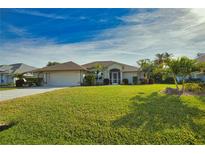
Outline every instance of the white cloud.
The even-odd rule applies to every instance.
[[[137,60],[144,58],[154,58],[155,53],[168,52],[172,53],[176,56],[181,56],[183,55],[191,57],[195,57],[198,52],[205,52],[205,17],[204,10],[180,9],[160,9],[153,12],[143,12],[135,14],[119,18],[124,21],[126,25],[111,29],[108,29],[99,34],[91,41],[68,44],[58,44],[50,40],[43,39],[35,41],[29,40],[25,40],[18,42],[8,42],[0,47],[0,59],[1,63],[9,63],[22,62],[36,66],[43,66],[49,61],[58,61],[63,62],[71,60],[81,64],[84,63],[96,60],[115,60],[135,65]]]
[[[24,28],[20,28],[12,25],[8,25],[8,31],[15,34],[19,36],[24,36],[28,34],[28,33]]]
[[[44,13],[37,11],[25,9],[16,9],[14,10],[18,13],[26,14],[30,15],[43,17],[47,18],[56,19],[67,19],[63,16],[60,16],[55,14],[45,13]]]

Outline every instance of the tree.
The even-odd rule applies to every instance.
[[[166,52],[164,53],[159,54],[161,53],[159,53],[154,56],[156,56],[155,63],[156,64],[164,66],[171,58],[172,56],[173,55]]]
[[[186,77],[191,75],[192,72],[194,72],[196,65],[196,61],[188,58],[186,57],[180,57],[182,58],[174,59],[170,60],[167,65],[168,65],[169,69],[172,74],[173,78],[175,82],[176,87],[179,91],[179,89],[177,81],[177,77],[181,77],[182,79],[182,88],[181,90],[183,94],[185,89],[184,90],[185,81]]]
[[[46,66],[54,66],[52,65],[61,64],[58,62],[52,62],[50,60]]]
[[[155,63],[156,64],[158,64],[159,65],[164,63],[164,53],[161,54],[159,53],[154,56],[156,56]]]
[[[152,74],[153,70],[154,67],[153,62],[148,59],[144,59],[137,61],[138,66],[139,64],[140,69],[144,74],[144,78],[147,83],[150,78]]]
[[[170,53],[165,52],[163,57],[164,61],[165,64],[169,62],[173,56],[173,54],[168,54]]]
[[[197,62],[196,67],[196,71],[198,71],[204,73],[205,73],[205,62]]]
[[[102,72],[103,72],[105,68],[104,65],[98,64],[96,64],[94,68],[94,73],[96,77],[96,81],[97,80],[99,79],[99,75],[101,78],[102,74]],[[100,72],[101,74],[99,74]]]

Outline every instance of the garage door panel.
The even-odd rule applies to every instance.
[[[77,85],[81,84],[80,83],[80,72],[78,71],[70,71],[68,72],[53,72],[49,74],[49,76],[48,85],[61,86]]]

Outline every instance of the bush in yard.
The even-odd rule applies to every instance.
[[[104,86],[105,85],[109,85],[109,79],[107,78],[106,77],[103,81]]]
[[[37,78],[36,83],[35,81],[36,86],[41,86],[43,82],[43,78]]]
[[[122,81],[124,85],[128,85],[128,79],[123,79]]]
[[[18,79],[20,80],[16,80],[16,87],[23,87],[23,84],[26,82],[22,79]]]
[[[85,76],[85,85],[90,86],[95,84],[95,81],[96,79],[94,74],[89,74]]]
[[[185,86],[185,91],[197,93],[200,93],[204,91],[205,89],[203,86],[203,84],[193,83],[186,83]]]
[[[34,86],[32,85],[41,86],[42,85],[43,79],[44,78],[40,78],[30,77],[29,78],[25,78],[26,80],[26,84],[29,86]]]
[[[148,80],[144,78],[143,80],[141,77],[140,82],[140,84],[148,84]]]
[[[133,78],[133,84],[136,84],[134,85],[138,84],[138,78],[139,77],[135,76]]]
[[[174,77],[166,77],[163,81],[162,83],[169,84],[174,84],[175,82],[173,78]]]
[[[154,84],[154,79],[149,78],[151,79],[149,79],[149,84]]]

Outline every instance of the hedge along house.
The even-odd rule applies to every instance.
[[[82,82],[83,84],[83,78],[85,74],[86,74],[88,70],[77,64],[71,61],[68,62],[51,66],[44,67],[40,69],[34,70],[35,76],[36,74],[39,78],[43,78],[43,84],[49,86],[76,86],[81,85]]]
[[[13,84],[14,84],[17,78],[16,76],[21,74],[22,75],[25,77],[29,77],[33,76],[32,71],[36,69],[35,67],[31,66],[21,63],[15,63],[17,64],[5,65],[0,65],[0,85]]]
[[[128,80],[128,84],[133,84],[133,78],[137,78],[138,79],[143,78],[142,74],[138,71],[138,68],[133,66],[117,62],[113,61],[97,61],[89,63],[82,65],[82,66],[92,72],[93,71],[95,71],[97,66],[100,65],[101,65],[103,69],[102,70],[98,75],[100,76],[98,82],[103,82],[104,79],[109,79],[110,84],[121,84],[123,83],[123,79],[127,79]]]

